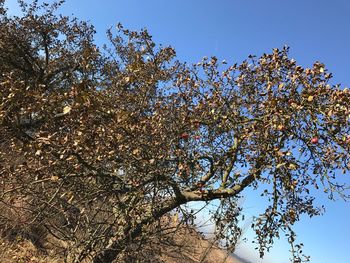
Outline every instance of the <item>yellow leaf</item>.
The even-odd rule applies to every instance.
[[[177,223],[178,222],[178,218],[179,216],[177,212],[176,214],[175,214],[173,219],[174,223]]]
[[[289,169],[294,170],[298,169],[296,168],[298,167],[294,164],[293,163],[289,164]]]
[[[137,149],[134,149],[132,153],[134,154],[132,155],[137,155],[141,152],[140,149],[136,148]]]
[[[282,89],[284,87],[284,83],[280,83],[278,87],[280,89]]]
[[[65,106],[63,109],[63,114],[67,114],[71,111],[71,107],[69,106]]]
[[[322,67],[319,69],[320,73],[323,73],[324,72],[324,68]]]
[[[277,129],[281,131],[284,130],[285,126],[284,128],[284,125],[280,124],[277,126]]]
[[[307,100],[310,102],[312,102],[314,98],[312,95],[310,95]]]
[[[58,176],[51,176],[51,181],[56,181],[60,178]]]
[[[284,156],[285,155],[282,151],[278,151],[277,154],[279,156]]]
[[[299,107],[297,106],[299,105],[294,102],[292,102],[291,105],[291,107],[295,108]]]

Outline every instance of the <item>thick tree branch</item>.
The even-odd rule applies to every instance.
[[[240,193],[248,186],[257,178],[261,175],[262,170],[260,169],[260,165],[254,170],[256,171],[252,173],[243,179],[241,183],[237,184],[232,187],[223,189],[221,188],[213,190],[195,191],[184,191],[181,193],[188,202],[191,201],[210,201],[215,199],[224,198],[235,196],[236,196]]]

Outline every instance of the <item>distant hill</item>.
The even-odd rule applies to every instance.
[[[254,263],[241,257],[233,253],[233,254],[230,255],[241,263]]]

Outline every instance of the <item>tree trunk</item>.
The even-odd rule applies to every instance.
[[[114,241],[109,245],[101,252],[94,257],[92,263],[112,263],[125,248],[129,244],[136,238],[142,234],[142,229],[144,225],[149,224],[154,222],[175,208],[187,202],[186,198],[177,198],[156,211],[154,211],[152,216],[146,218],[140,223],[132,230],[128,226],[125,230],[125,239],[119,239]]]

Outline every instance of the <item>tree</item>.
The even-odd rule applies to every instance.
[[[49,5],[19,1],[24,16],[9,16],[2,0],[0,4],[0,86],[0,129],[1,135],[0,162],[2,211],[1,224],[14,227],[8,213],[22,210],[25,225],[18,223],[15,228],[23,231],[30,227],[44,227],[47,235],[63,242],[72,262],[79,262],[89,257],[94,262],[110,262],[131,251],[135,253],[139,250],[134,244],[142,244],[156,233],[163,233],[168,225],[162,221],[166,215],[178,213],[181,221],[188,221],[194,212],[182,207],[190,202],[219,202],[218,208],[211,214],[216,223],[218,237],[225,239],[228,248],[233,249],[240,234],[239,222],[240,208],[237,201],[247,188],[252,188],[268,198],[271,203],[263,214],[257,216],[252,226],[255,230],[261,258],[281,232],[285,232],[292,247],[293,262],[308,261],[301,254],[301,245],[295,243],[295,234],[292,227],[302,214],[319,215],[323,210],[313,205],[315,191],[320,188],[332,199],[337,196],[348,200],[347,187],[335,175],[350,170],[350,91],[337,85],[329,85],[331,75],[322,63],[317,62],[310,68],[304,68],[288,57],[288,48],[276,49],[258,58],[253,56],[239,65],[226,66],[215,57],[205,58],[197,64],[191,65],[177,61],[173,47],[157,47],[147,31],[130,31],[118,25],[116,34],[112,29],[108,31],[109,43],[102,48],[94,44],[94,28],[86,22],[55,14],[62,1]]]

